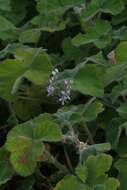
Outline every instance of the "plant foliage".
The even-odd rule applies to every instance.
[[[30,0],[0,0],[0,190],[8,190],[12,189],[17,190],[86,190],[127,190],[127,99],[127,10],[127,0]]]

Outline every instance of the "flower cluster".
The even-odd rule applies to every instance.
[[[73,82],[72,80],[65,80],[64,83],[64,90],[61,90],[59,97],[59,100],[63,106],[67,101],[71,100],[70,99],[71,91],[71,86]]]
[[[57,80],[59,71],[57,70],[59,69],[54,69],[56,70],[52,71],[52,76],[49,81],[49,86],[47,88],[48,96],[52,96],[55,90],[55,81]]]
[[[64,80],[64,84],[62,85],[62,89],[60,89],[60,92],[58,94],[59,99],[58,99],[61,104],[64,105],[66,104],[64,103],[66,103],[71,99],[70,95],[71,97],[71,88],[73,81],[71,80]],[[49,84],[47,88],[48,96],[52,96],[58,87],[56,84],[57,84],[56,81],[57,81],[59,72],[57,68],[53,71],[52,70],[52,75],[50,79],[49,80]]]

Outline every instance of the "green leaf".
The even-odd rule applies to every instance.
[[[82,122],[84,120],[86,122],[92,121],[93,120],[97,118],[95,117],[99,116],[97,115],[103,111],[103,106],[100,102],[96,101],[92,103],[87,107],[87,103],[84,105],[71,106],[60,108],[62,109],[59,109],[55,115],[60,121],[66,125],[74,125],[74,124]],[[80,113],[79,111],[80,109]]]
[[[117,64],[119,65],[114,65],[110,67],[107,69],[104,77],[105,79],[105,86],[110,84],[111,83],[115,81],[121,81],[123,79],[126,74],[127,69],[127,65],[125,64]]]
[[[93,55],[87,58],[88,60],[89,61],[90,61],[99,65],[107,66],[106,65],[108,66],[108,62],[104,57],[102,52],[100,52],[95,55]]]
[[[0,34],[0,39],[5,40],[11,39],[12,37],[12,39],[15,38],[16,34],[16,28],[13,23],[6,19],[5,17],[1,16],[0,17],[0,27],[1,25]]]
[[[10,0],[0,0],[0,9],[3,11],[10,11],[11,7],[10,6]]]
[[[127,11],[125,8],[121,13],[117,15],[112,18],[112,23],[113,25],[117,25],[122,23],[126,21],[127,19]]]
[[[127,137],[125,136],[126,137],[121,137],[117,148],[116,150],[121,158],[124,157],[122,158],[127,158],[127,147],[125,146],[127,142]]]
[[[0,64],[0,96],[3,98],[7,99],[7,100],[11,98],[11,94],[12,92],[13,86],[16,80],[23,74],[25,70],[25,65],[21,62],[23,61],[17,60],[10,60],[6,59],[3,63]]]
[[[50,14],[48,13],[61,12],[62,10],[62,13],[66,10],[77,5],[81,5],[79,4],[84,3],[84,0],[67,0],[61,1],[57,0],[51,1],[53,0],[47,0],[46,2],[43,0],[36,0],[37,2],[37,9],[40,13],[44,14],[42,13],[46,13]]]
[[[7,183],[7,181],[11,179],[14,173],[14,171],[10,163],[9,164],[8,156],[9,158],[9,153],[6,151],[4,147],[3,147],[1,148],[0,149],[0,185]]]
[[[40,31],[37,31],[33,29],[27,29],[29,30],[24,30],[26,31],[22,32],[19,38],[19,41],[22,43],[37,43],[40,37],[40,33],[41,35]]]
[[[53,142],[59,141],[63,138],[62,137],[61,131],[58,126],[53,120],[50,115],[46,114],[35,118],[34,119],[22,124],[18,125],[11,130],[8,134],[7,138],[6,145],[7,150],[11,152],[11,155],[10,160],[16,172],[23,176],[27,176],[32,174],[37,166],[37,162],[42,155],[43,155],[44,147],[42,141],[46,141]]]
[[[31,11],[33,10],[32,6],[32,2],[27,0],[21,0],[23,1],[15,0],[9,0],[10,2],[10,8],[11,10],[7,12],[2,13],[7,17],[5,18],[7,18],[13,22],[14,24],[19,26],[24,20],[26,15],[29,11],[28,12],[28,7],[31,7]]]
[[[58,183],[54,189],[55,190],[64,190],[69,189],[67,190],[71,189],[70,190],[72,189],[75,190],[79,189],[77,190],[91,190],[88,186],[82,183],[74,176],[66,176],[65,178]]]
[[[110,143],[102,143],[100,144],[91,145],[83,146],[85,147],[81,149],[80,154],[80,162],[81,164],[89,157],[87,156],[94,155],[95,155],[99,153],[103,153],[111,150],[111,146]]]
[[[127,118],[127,103],[123,103],[123,105],[122,103],[118,109],[117,107],[117,111],[121,117],[126,118]]]
[[[43,1],[45,0],[36,0],[37,2],[37,11],[41,14],[32,19],[32,24],[39,26],[41,29],[42,30],[46,31],[51,32],[62,30],[64,29],[66,25],[66,21],[64,21],[63,15],[65,11],[77,5],[79,5],[85,1],[81,0],[68,0],[62,1],[56,0],[52,2],[51,0]]]
[[[126,96],[127,92],[126,88],[126,84],[124,87],[124,85],[120,83],[120,84],[114,86],[111,93],[111,98],[113,103],[115,103],[118,99],[119,97]]]
[[[85,52],[87,56],[88,51],[87,53],[86,49],[84,54],[84,50],[79,47],[75,47],[72,43],[72,38],[68,37],[70,38],[66,38],[63,42],[62,46],[65,57],[69,60],[73,60],[77,63],[81,62],[85,56]]]
[[[88,176],[88,170],[86,166],[86,165],[85,161],[83,164],[78,166],[76,169],[76,171],[75,171],[77,176],[78,176],[85,184]]]
[[[125,158],[121,159],[119,159],[115,164],[116,169],[119,171],[119,177],[118,175],[120,182],[120,190],[126,190],[127,188],[127,179],[126,181],[127,177],[127,159]]]
[[[113,33],[113,38],[115,39],[119,39],[125,41],[123,40],[127,40],[127,27],[125,26],[123,26],[117,30],[116,29]]]
[[[117,179],[113,178],[109,178],[105,183],[105,190],[114,190],[118,189],[118,188],[120,185],[119,181]]]
[[[79,34],[73,38],[72,43],[76,46],[80,46],[86,44],[93,43],[99,48],[104,48],[107,44],[111,42],[111,38],[109,34],[108,34],[111,30],[111,26],[109,22],[101,20],[98,20],[95,25],[96,26],[92,26],[87,30],[86,34]]]
[[[76,169],[76,175],[74,176],[67,176],[59,182],[58,183],[56,186],[54,190],[63,190],[67,189],[82,190],[90,190],[94,189],[99,190],[116,190],[119,186],[119,182],[117,179],[108,177],[107,173],[106,175],[105,173],[110,169],[112,162],[112,157],[108,155],[104,154],[99,154],[101,155],[92,156],[88,157],[87,161],[82,165],[78,166]]]
[[[47,81],[50,75],[52,68],[50,57],[49,58],[48,54],[39,49],[35,48],[29,48],[27,49],[23,49],[17,50],[16,55],[15,53],[16,59],[7,59],[0,64],[0,96],[8,100],[12,98],[14,96],[13,93],[14,85],[18,83],[16,81],[20,78],[26,77],[26,78],[34,83],[34,84],[39,85],[44,85]]]
[[[105,152],[110,150],[111,148],[111,147],[110,143],[100,143],[102,144],[97,144],[89,146],[92,148],[92,147],[95,148],[96,152]]]
[[[84,106],[83,116],[84,120],[88,122],[93,120],[96,119],[99,113],[103,112],[104,108],[103,109],[103,104],[99,103],[101,102],[96,101],[94,102],[89,106],[88,107],[85,111],[85,107]],[[86,105],[87,107],[87,104]]]
[[[96,183],[97,178],[99,178],[99,177],[104,175],[106,171],[107,172],[109,170],[112,164],[112,157],[108,155],[104,154],[99,154],[101,155],[93,156],[89,156],[86,162],[86,166],[88,170],[88,174],[87,181],[89,184],[93,184]]]
[[[42,85],[46,84],[47,81],[51,73],[52,67],[51,62],[49,58],[48,54],[45,53],[41,55],[36,58],[35,59],[32,65],[31,64],[31,68],[26,72],[24,76],[29,80],[33,82],[34,84],[38,85]]]
[[[20,175],[25,177],[30,175],[34,172],[37,165],[36,166],[36,162],[33,157],[32,150],[33,152],[32,141],[30,146],[29,144],[29,147],[26,148],[26,151],[25,149],[20,152],[16,152],[11,154],[10,160],[12,165],[17,173],[20,174]],[[22,144],[22,140],[19,145],[18,143],[18,147],[19,146]],[[34,147],[37,148],[39,147]]]
[[[53,14],[45,14],[47,15],[42,15],[36,16],[31,20],[31,24],[35,27],[41,28],[39,29],[43,31],[53,32],[63,30],[65,29],[66,23],[65,21],[62,21],[62,17],[56,14],[52,15]]]
[[[95,185],[94,188],[94,190],[105,190],[105,186],[103,185]]]
[[[28,86],[23,86],[24,92],[25,97],[22,96],[17,98],[14,102],[12,106],[13,109],[17,118],[24,122],[25,121],[26,121],[40,114],[41,112],[42,96],[42,91],[41,87],[35,86],[36,85],[32,85]]]
[[[113,15],[116,15],[120,13],[124,8],[124,4],[122,0],[121,1],[115,0],[108,1],[106,0],[92,0],[90,4],[88,6],[83,12],[81,16],[82,19],[86,21],[90,19],[96,15],[96,14],[100,12],[109,13]]]
[[[43,154],[43,152],[44,148],[42,143],[37,141],[33,138],[31,133],[31,136],[26,136],[29,134],[25,134],[26,130],[22,125],[22,129],[21,127],[20,131],[17,127],[12,130],[8,135],[7,141],[6,144],[7,149],[11,152],[11,155],[10,160],[12,165],[17,173],[23,176],[27,176],[32,174],[34,171],[36,167],[37,163],[37,158]],[[29,132],[27,129],[27,132],[32,133],[32,130],[33,129],[29,128]],[[31,127],[29,125],[26,127]]]
[[[125,41],[123,42],[121,42],[117,47],[115,51],[116,57],[116,61],[121,64],[124,63],[126,63],[127,61],[127,53],[126,55],[127,47],[127,42]]]
[[[106,138],[107,142],[110,142],[112,146],[113,149],[116,149],[117,145],[118,147],[120,137],[122,132],[122,128],[120,127],[121,123],[122,122],[120,118],[116,118],[112,119],[112,120],[109,125],[106,129]]]
[[[74,78],[73,90],[76,90],[86,95],[97,96],[102,96],[104,92],[104,77],[105,69],[96,65],[88,64],[87,65],[83,65],[85,66],[83,67],[79,70]]]
[[[62,140],[62,136],[61,131],[58,124],[57,124],[49,114],[43,114],[45,115],[41,115],[33,120],[35,127],[35,135],[36,139],[38,139],[44,141],[53,142],[51,141],[55,142],[60,141]]]

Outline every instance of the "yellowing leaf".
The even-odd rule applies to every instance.
[[[42,141],[46,141],[53,142],[59,141],[63,138],[62,137],[61,131],[58,126],[48,114],[46,114],[38,117],[25,123],[18,125],[11,130],[8,134],[7,138],[6,147],[9,152],[11,152],[11,155],[10,160],[16,172],[22,176],[26,176],[31,175],[34,171],[37,165],[37,162],[42,155],[43,157],[44,146],[42,142]]]

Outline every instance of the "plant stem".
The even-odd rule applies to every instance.
[[[0,130],[3,130],[9,128],[11,126],[5,125],[4,126],[0,126]]]
[[[74,170],[70,159],[68,153],[64,144],[63,143],[63,148],[66,160],[68,166],[71,172],[73,173]]]
[[[87,134],[91,144],[95,144],[94,140],[90,131],[88,127],[85,125],[85,130]]]
[[[9,111],[11,115],[15,120],[15,124],[18,124],[19,123],[15,113],[12,107],[12,106],[11,102],[8,103]]]
[[[20,99],[32,101],[40,101],[40,99],[38,98],[33,98],[27,97],[19,96]]]
[[[42,181],[45,181],[52,190],[53,188],[52,184],[51,184],[49,179],[40,172],[39,168],[37,168],[35,173],[38,179],[38,176],[41,177]],[[46,185],[46,184],[45,183],[45,185]]]
[[[51,153],[45,150],[46,155],[51,163],[54,165],[55,165],[55,167],[65,173],[68,173],[68,169],[63,165],[55,158],[50,154]]]
[[[92,97],[86,104],[84,109],[83,112],[87,111],[87,110],[91,104],[92,103],[96,100],[96,97]]]

